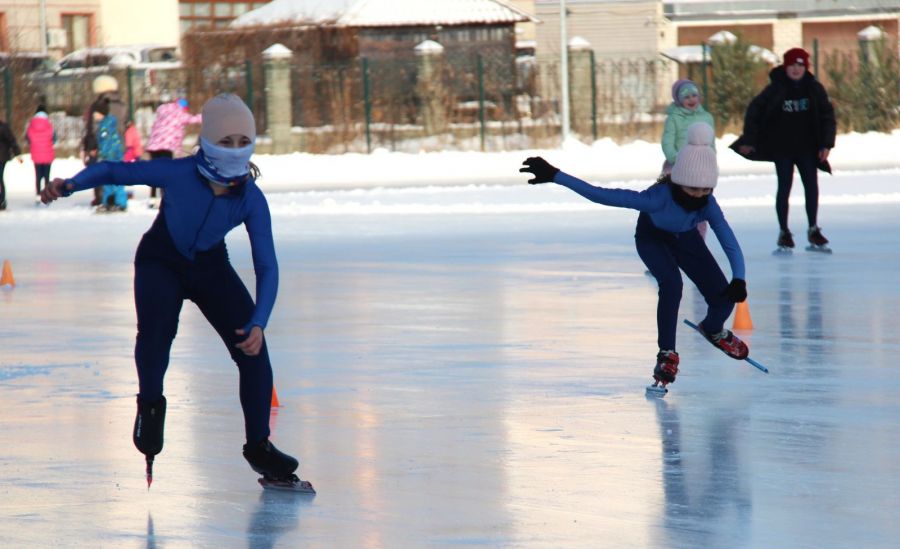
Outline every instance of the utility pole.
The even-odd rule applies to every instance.
[[[570,118],[568,61],[567,17],[566,0],[560,0],[560,33],[561,37],[560,41],[561,53],[561,73],[560,77],[561,89],[561,136],[564,143],[568,139],[570,132]]]
[[[41,55],[47,55],[48,51],[47,42],[47,29],[46,6],[46,0],[39,0],[40,37]]]

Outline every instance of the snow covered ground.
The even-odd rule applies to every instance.
[[[655,287],[633,249],[634,212],[596,206],[557,186],[528,186],[516,171],[525,153],[261,157],[282,272],[279,299],[267,332],[281,405],[271,417],[275,444],[301,458],[301,472],[319,491],[315,498],[262,491],[240,454],[243,434],[235,370],[216,336],[193,306],[185,305],[165,385],[169,403],[165,449],[157,459],[152,490],[145,489],[142,458],[130,441],[136,386],[132,355],[135,327],[131,288],[133,248],[153,219],[142,188],[126,214],[91,215],[85,193],[47,207],[34,207],[23,164],[9,164],[10,210],[0,215],[0,260],[9,259],[18,285],[0,292],[0,545],[11,547],[406,547],[436,545],[543,547],[894,547],[900,533],[900,408],[890,376],[896,369],[900,212],[900,136],[841,136],[833,157],[835,176],[822,176],[820,222],[836,251],[831,257],[798,250],[791,258],[771,256],[776,234],[772,165],[745,163],[719,143],[723,175],[716,193],[745,250],[753,330],[743,334],[770,375],[724,357],[684,326],[678,331],[683,370],[665,401],[644,399],[655,356]],[[541,153],[569,172],[631,188],[646,187],[662,160],[656,144],[597,145]],[[247,281],[253,281],[246,236],[238,229],[227,240],[234,263]],[[702,298],[687,284],[681,314],[697,320],[703,313]],[[801,237],[805,224],[799,180],[792,205],[792,229]],[[76,170],[77,162],[62,160],[57,173]]]

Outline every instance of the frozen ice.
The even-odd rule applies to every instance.
[[[803,252],[805,221],[799,180],[790,219],[799,247],[790,258],[771,256],[777,235],[773,174],[723,177],[716,192],[745,252],[753,331],[743,333],[755,358],[770,368],[769,376],[714,349],[687,326],[679,326],[680,375],[665,399],[645,399],[655,354],[655,284],[633,250],[635,212],[596,206],[557,186],[526,186],[513,170],[507,184],[269,193],[281,273],[280,295],[267,332],[280,406],[272,414],[273,442],[301,459],[300,476],[316,486],[316,497],[262,490],[241,455],[243,428],[237,393],[237,373],[219,339],[192,305],[185,305],[166,381],[168,404],[165,448],[155,461],[153,487],[146,490],[143,459],[130,442],[137,386],[132,357],[135,332],[131,260],[140,236],[153,220],[142,188],[126,214],[91,215],[87,192],[47,207],[34,207],[28,194],[13,194],[9,210],[0,215],[0,259],[10,259],[18,286],[0,291],[0,545],[11,547],[405,547],[435,545],[551,547],[894,547],[900,533],[900,406],[891,376],[896,370],[900,213],[899,170],[843,172],[823,177],[820,222],[835,251],[831,256]],[[252,271],[245,233],[236,229],[227,239],[233,262],[252,290]],[[703,317],[703,300],[687,282],[681,314],[694,321]],[[728,272],[724,255],[710,233],[709,244]],[[618,182],[637,189],[647,180]]]

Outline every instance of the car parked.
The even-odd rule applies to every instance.
[[[25,52],[21,51],[13,52],[6,52],[0,51],[0,71],[5,71],[8,67],[15,74],[26,74],[38,71],[47,70],[53,67],[53,62],[48,55],[37,52]]]
[[[120,96],[127,101],[130,97],[135,107],[157,105],[165,93],[172,93],[184,88],[184,75],[177,47],[154,44],[130,46],[96,47],[77,50],[61,58],[51,70],[33,74],[31,80],[36,92],[42,96],[51,110],[61,110],[74,114],[80,113],[93,97],[91,86],[93,79],[102,74],[110,74],[119,81]]]

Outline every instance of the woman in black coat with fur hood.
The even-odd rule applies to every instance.
[[[743,133],[731,148],[748,159],[774,162],[778,183],[776,199],[776,211],[780,228],[778,247],[790,249],[795,246],[788,224],[788,201],[792,185],[794,166],[796,166],[805,189],[806,210],[809,226],[807,233],[812,248],[825,249],[828,242],[817,225],[818,193],[817,168],[831,173],[828,156],[835,143],[836,125],[834,110],[824,86],[809,71],[809,54],[801,48],[793,48],[784,53],[783,64],[770,71],[770,84],[752,100],[746,111]]]

